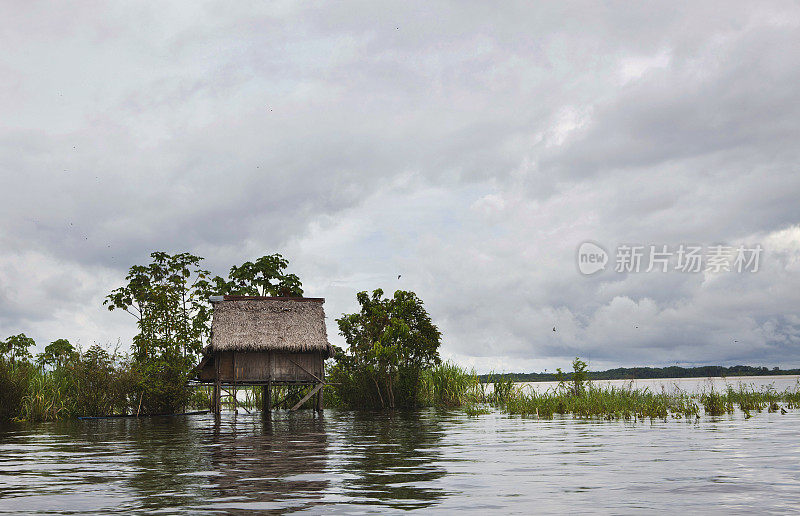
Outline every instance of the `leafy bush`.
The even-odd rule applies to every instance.
[[[335,391],[334,400],[342,405],[354,408],[381,408],[412,407],[420,404],[419,393],[423,371],[441,362],[438,353],[441,335],[425,309],[421,300],[412,292],[397,290],[392,298],[384,299],[382,290],[377,289],[370,295],[366,292],[359,292],[357,298],[361,308],[357,313],[345,314],[337,320],[341,335],[345,338],[349,348],[346,352],[340,351],[335,355],[335,364],[330,369],[331,382]]]
[[[182,411],[189,403],[192,393],[188,386],[188,380],[191,368],[191,359],[178,356],[163,356],[157,358],[133,363],[130,380],[134,396],[138,394],[142,413],[174,413]]]

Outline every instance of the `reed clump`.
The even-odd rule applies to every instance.
[[[698,414],[699,407],[685,394],[673,395],[652,392],[648,389],[640,389],[598,386],[589,383],[583,386],[582,392],[576,393],[569,389],[558,388],[539,393],[534,390],[520,391],[503,405],[502,409],[510,414],[533,415],[544,418],[551,418],[556,414],[564,415],[569,414],[581,418],[595,418],[628,420],[635,419],[665,419],[671,415],[677,418],[691,417]]]
[[[420,397],[422,405],[441,407],[459,407],[476,403],[481,401],[480,383],[474,370],[469,371],[451,362],[445,362],[423,371],[421,376]]]
[[[11,420],[18,416],[24,398],[27,394],[33,373],[32,368],[27,365],[15,364],[7,360],[0,358],[0,422]]]
[[[484,395],[484,399],[489,403],[497,406],[501,406],[518,396],[517,388],[512,380],[498,377],[493,373],[489,375],[490,381],[494,379],[492,391],[488,395]]]
[[[700,395],[700,400],[704,407],[705,413],[709,415],[716,416],[722,415],[733,412],[733,404],[730,399],[726,394],[717,392],[712,388],[709,392],[705,392]]]
[[[491,413],[491,410],[485,406],[475,404],[472,404],[464,406],[464,411],[467,416],[473,417],[477,417],[477,416]]]

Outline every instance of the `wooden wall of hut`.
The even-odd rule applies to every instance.
[[[221,351],[215,353],[212,359],[205,363],[199,375],[201,381],[213,381],[217,380],[223,383],[257,384],[269,382],[276,383],[320,383],[324,376],[324,359],[321,352],[294,353],[275,351],[256,351],[252,352],[238,351]],[[217,378],[217,359],[219,363],[219,378]]]

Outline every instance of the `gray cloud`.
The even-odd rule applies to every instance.
[[[391,5],[367,2],[324,6],[217,4],[102,4],[63,7],[40,4],[0,8],[0,44],[11,49],[0,60],[0,335],[25,331],[43,342],[64,336],[86,342],[127,342],[135,330],[130,320],[101,308],[102,296],[121,283],[127,268],[156,250],[197,252],[216,273],[264,253],[283,252],[312,295],[326,296],[331,338],[337,340],[334,317],[355,307],[356,290],[409,288],[419,292],[445,333],[444,354],[480,370],[551,368],[578,354],[599,366],[691,362],[799,364],[796,284],[800,251],[797,209],[800,53],[797,6],[790,3],[651,4],[489,5],[480,3]],[[681,273],[579,276],[574,263],[577,244],[590,238],[612,250],[620,243],[660,244],[736,242],[765,244],[764,270],[756,274],[709,277]]]

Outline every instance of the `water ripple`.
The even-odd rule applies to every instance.
[[[542,420],[491,413],[473,419],[459,412],[425,411],[410,413],[380,414],[327,410],[322,418],[310,412],[278,412],[263,420],[259,415],[226,414],[217,422],[210,416],[132,420],[73,421],[35,425],[15,425],[0,431],[0,514],[176,513],[191,514],[297,513],[354,513],[422,511],[527,513],[688,511],[706,513],[783,512],[800,507],[800,446],[796,437],[800,414],[761,413],[746,421],[739,415],[693,421],[615,422],[576,420],[568,417]]]

